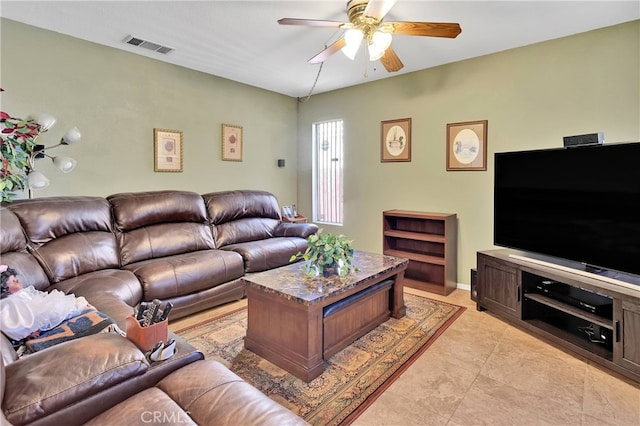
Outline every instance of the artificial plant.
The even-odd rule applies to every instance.
[[[342,234],[324,234],[322,228],[318,232],[307,237],[307,248],[304,252],[300,252],[290,257],[290,262],[302,259],[308,262],[305,264],[306,272],[310,275],[327,275],[332,272],[344,277],[352,270],[358,270],[352,263],[354,251],[352,247],[352,241]]]
[[[0,175],[0,202],[12,201],[16,191],[26,189],[28,186],[27,175],[31,167],[31,157],[36,144],[35,141],[40,131],[40,125],[34,120],[17,118],[11,117],[7,112],[0,112],[0,134],[1,138],[0,155],[1,164]]]

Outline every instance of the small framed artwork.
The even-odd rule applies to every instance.
[[[183,146],[182,131],[160,129],[154,128],[154,172],[183,172]]]
[[[381,162],[411,162],[411,118],[400,119],[385,121],[381,121]]]
[[[242,161],[243,139],[242,134],[243,130],[241,126],[222,124],[222,160],[227,161]]]
[[[447,124],[447,128],[446,147],[447,151],[446,158],[446,171],[468,170],[483,171],[487,169],[487,132],[488,120],[482,120],[480,121],[475,121]]]

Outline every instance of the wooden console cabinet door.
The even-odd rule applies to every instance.
[[[478,305],[491,311],[509,316],[515,319],[521,319],[521,283],[519,271],[515,268],[501,262],[492,260],[478,252],[477,264],[478,272]]]
[[[624,300],[615,300],[615,312],[614,316],[616,331],[616,340],[614,343],[614,362],[623,367],[640,375],[640,303]]]

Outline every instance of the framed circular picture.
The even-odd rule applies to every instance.
[[[447,124],[447,147],[446,170],[450,171],[463,170],[486,170],[487,148],[487,120]]]
[[[406,162],[411,161],[411,118],[400,119],[384,121],[381,122],[381,162]]]

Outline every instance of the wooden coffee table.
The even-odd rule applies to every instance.
[[[343,277],[309,277],[302,269],[304,263],[300,262],[264,272],[248,274],[244,277],[248,301],[248,324],[244,347],[309,383],[323,372],[325,360],[391,317],[402,318],[406,311],[403,294],[404,272],[408,265],[408,259],[356,251],[353,263],[360,269]]]

